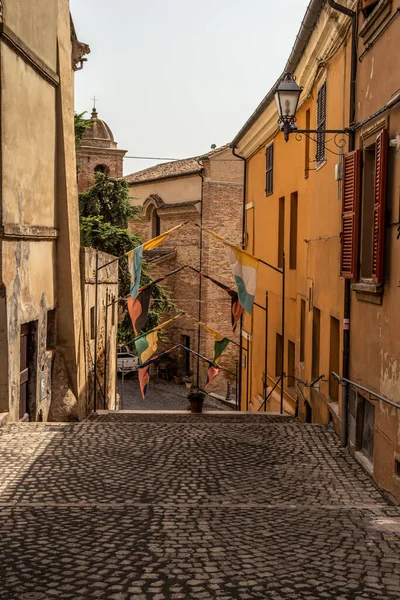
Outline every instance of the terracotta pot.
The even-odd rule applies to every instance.
[[[191,411],[191,413],[202,413],[202,410],[204,399],[200,400],[194,400],[190,399]]]
[[[174,380],[176,384],[182,384],[183,378],[179,376],[174,376]]]

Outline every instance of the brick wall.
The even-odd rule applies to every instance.
[[[156,262],[150,266],[149,273],[154,279],[184,264],[188,264],[233,287],[234,283],[231,268],[223,244],[211,236],[201,231],[193,224],[202,222],[204,227],[209,228],[238,246],[242,239],[243,181],[244,170],[242,161],[233,156],[228,148],[216,153],[204,161],[202,216],[194,206],[170,207],[164,206],[158,209],[162,232],[188,220],[188,225],[174,233],[164,244],[162,248],[173,247],[176,251],[173,257]],[[182,309],[192,316],[203,321],[221,333],[239,343],[239,333],[232,334],[231,323],[230,298],[223,290],[194,272],[186,269],[165,281],[163,286],[170,295],[177,309]],[[190,318],[182,317],[164,331],[159,347],[160,351],[182,341],[183,336],[189,336],[191,348],[198,352],[199,328]],[[228,380],[235,386],[236,363],[239,359],[238,345],[231,343],[220,359],[220,365],[232,372],[232,376],[222,371],[208,390],[226,396]],[[151,236],[151,223],[147,214],[141,220],[130,222],[130,230],[139,233],[144,241]],[[200,329],[200,353],[212,360],[215,340],[205,331]],[[200,360],[199,367],[199,381],[201,388],[206,384],[207,364]],[[196,384],[198,360],[192,355],[190,366],[194,373],[193,379]],[[184,352],[176,356],[181,372],[184,367]],[[154,183],[149,182],[147,198],[154,193]],[[165,314],[162,319],[170,318],[172,314]],[[135,195],[133,184],[131,194]]]

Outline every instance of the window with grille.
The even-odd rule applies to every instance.
[[[326,82],[320,87],[318,92],[317,101],[317,129],[322,131],[326,129]],[[316,160],[317,166],[321,165],[325,160],[326,156],[325,153],[325,133],[317,133],[317,139]]]
[[[267,196],[273,193],[273,172],[274,152],[273,143],[266,148],[266,183],[265,192]]]

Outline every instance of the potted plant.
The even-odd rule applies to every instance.
[[[201,413],[202,411],[203,403],[206,396],[204,392],[199,389],[191,389],[188,395],[188,398],[190,402],[191,409],[191,413]]]

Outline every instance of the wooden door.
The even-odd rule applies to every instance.
[[[30,360],[31,336],[31,324],[28,323],[21,326],[20,347],[20,405],[19,416],[20,420],[26,413],[29,413],[28,398],[28,391],[30,372],[29,368]]]

